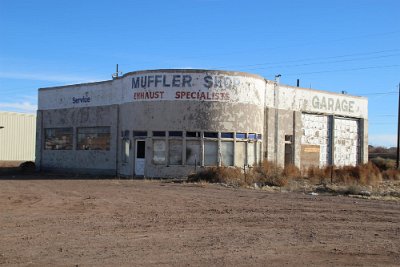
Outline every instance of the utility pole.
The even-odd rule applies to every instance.
[[[397,140],[397,153],[396,168],[399,169],[400,169],[399,161],[400,157],[400,82],[399,84],[399,94],[398,111],[398,123]]]

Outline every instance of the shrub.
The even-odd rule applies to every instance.
[[[384,180],[400,180],[400,170],[393,169],[389,169],[389,170],[384,171],[382,174]]]
[[[288,182],[288,177],[284,176],[283,173],[283,169],[279,166],[269,161],[265,160],[266,161],[263,161],[261,165],[254,168],[253,169],[250,175],[253,176],[254,181],[256,181],[263,184],[271,186],[277,186],[281,187],[286,185]]]
[[[311,183],[316,184],[320,184],[325,183],[329,178],[330,180],[330,173],[331,169],[325,168],[321,168],[317,166],[311,166],[307,169],[306,176],[310,181]]]
[[[371,185],[375,186],[379,184],[382,180],[382,175],[378,167],[371,162],[366,163],[368,164],[363,164],[356,166],[346,166],[338,168],[334,170],[333,181],[337,183],[350,184]]]
[[[189,176],[188,179],[189,182],[197,182],[204,181],[212,183],[224,183],[236,186],[241,186],[246,185],[245,176],[241,169],[237,167],[211,167],[203,170],[195,174]]]
[[[289,179],[296,179],[301,178],[301,173],[299,169],[294,164],[290,164],[286,166],[285,166],[283,170],[282,174]]]
[[[368,163],[357,166],[358,168],[359,176],[359,180],[360,184],[367,185],[373,185],[375,186],[379,184],[382,180],[382,175],[379,169],[376,165],[371,162],[368,162]]]
[[[379,157],[369,160],[373,163],[382,171],[388,170],[391,169],[395,169],[395,164],[396,166],[395,160],[391,159],[386,159]]]

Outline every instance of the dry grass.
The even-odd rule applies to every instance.
[[[288,181],[288,178],[283,175],[283,168],[271,162],[267,161],[263,161],[263,163],[259,166],[255,167],[252,171],[251,176],[254,177],[254,181],[263,185],[273,186],[277,186],[281,187],[287,185]]]
[[[391,169],[395,169],[396,165],[396,161],[392,159],[387,159],[379,157],[369,160],[373,162],[381,171],[385,171]]]
[[[290,180],[295,180],[306,179],[312,184],[317,185],[334,183],[334,184],[350,186],[378,186],[382,180],[382,174],[377,166],[371,162],[356,166],[347,166],[336,168],[330,166],[322,168],[316,167],[311,167],[301,172],[295,165],[289,165],[283,168],[269,161],[264,161],[263,163],[245,172],[241,168],[235,167],[210,167],[190,176],[188,182],[196,182],[203,181],[213,183],[222,183],[237,186],[247,186],[255,183],[261,186],[267,185],[272,186],[283,187],[288,186]],[[400,172],[391,170],[384,173],[385,179],[394,180],[399,180],[400,176]]]
[[[211,167],[203,170],[195,174],[189,176],[188,179],[189,182],[200,182],[219,183],[223,183],[236,186],[245,186],[246,182],[245,176],[241,168],[235,167]]]
[[[386,170],[382,172],[382,175],[384,180],[391,180],[396,181],[400,180],[400,170],[392,169],[388,169],[390,170]]]

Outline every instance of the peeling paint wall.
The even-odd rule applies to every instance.
[[[359,162],[360,152],[359,120],[349,119],[335,118],[334,127],[334,165],[337,166],[355,165]]]
[[[117,129],[117,123],[118,105],[108,106],[90,107],[71,109],[59,109],[38,111],[38,125],[41,124],[37,133],[37,154],[36,163],[43,169],[67,169],[71,171],[96,173],[97,172],[112,174],[116,174],[116,164],[117,138],[118,134]],[[82,127],[94,127],[97,126],[111,126],[111,132],[110,150],[106,151],[88,150],[77,150],[77,140],[76,136],[77,128]],[[74,135],[72,149],[70,150],[48,150],[44,149],[44,139],[45,129],[52,128],[67,128],[72,126]]]
[[[301,145],[314,145],[319,146],[319,166],[321,167],[325,166],[329,164],[329,155],[330,151],[329,140],[329,117],[325,115],[304,114],[304,112],[301,116],[302,122],[302,126],[301,128],[302,132],[301,141]]]
[[[287,110],[292,110],[310,113],[331,114],[349,117],[360,118],[368,118],[368,103],[367,98],[348,95],[308,89],[283,85],[278,85],[279,97],[278,95],[279,101],[278,105],[274,104],[280,109]],[[273,85],[269,85],[267,91],[267,97],[272,97],[273,93],[272,91]],[[267,101],[266,104],[270,105],[271,103]]]

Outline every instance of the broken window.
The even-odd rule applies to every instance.
[[[204,132],[204,137],[207,138],[218,138],[218,133],[216,132]]]
[[[233,140],[234,136],[234,133],[230,132],[222,132],[221,134],[221,138],[232,138]]]
[[[186,143],[186,164],[194,166],[195,164],[200,165],[201,157],[201,148],[200,141],[194,140],[187,140]]]
[[[77,129],[77,150],[110,150],[110,138],[111,136],[110,131],[110,127],[85,127]]]
[[[72,150],[73,144],[73,128],[46,128],[45,131],[45,136],[44,149],[47,150]]]
[[[199,138],[200,136],[200,132],[188,132],[190,131],[186,132],[186,137],[191,138]]]

